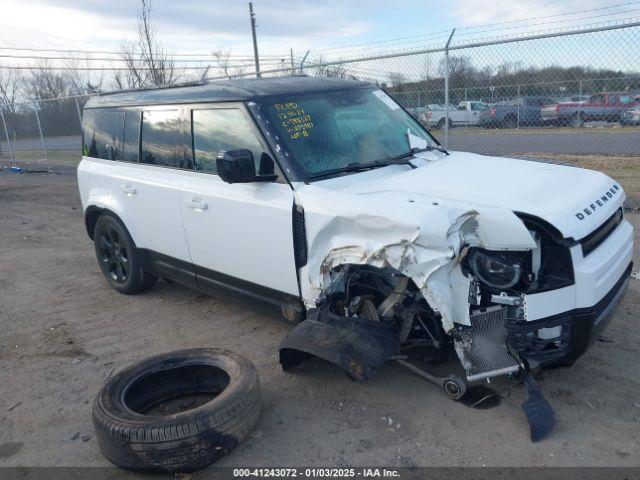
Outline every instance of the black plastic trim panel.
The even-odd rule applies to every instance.
[[[608,219],[591,233],[579,241],[582,247],[583,256],[586,257],[601,245],[613,232],[622,222],[623,218],[623,211],[621,207]]]
[[[215,271],[194,265],[190,262],[181,260],[147,249],[138,249],[142,256],[144,268],[158,276],[165,277],[183,285],[217,297],[248,303],[254,308],[276,316],[288,318],[303,316],[304,310],[300,297],[257,284]]]

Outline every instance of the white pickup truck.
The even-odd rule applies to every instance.
[[[481,113],[488,108],[487,104],[479,101],[461,101],[457,107],[450,106],[448,114],[449,118],[450,126],[475,126],[480,123]],[[441,109],[432,109],[422,114],[419,119],[421,123],[429,128],[438,129],[444,128],[447,114],[445,107]]]

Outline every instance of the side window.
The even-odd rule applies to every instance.
[[[237,149],[248,149],[252,151],[256,166],[256,172],[260,172],[262,154],[265,150],[243,111],[236,108],[220,108],[218,109],[204,109],[192,110],[193,150],[196,170],[211,173],[216,173],[216,159],[219,152]]]
[[[620,103],[624,105],[632,103],[632,100],[630,95],[621,95],[620,98]]]
[[[83,155],[96,158],[111,160],[117,160],[121,158],[122,150],[124,119],[124,112],[120,111],[103,109],[88,109],[84,111],[83,134]]]
[[[591,97],[590,102],[591,103],[597,105],[604,105],[604,96],[602,95],[595,95]]]
[[[142,118],[141,141],[141,155],[140,162],[147,164],[173,167],[184,168],[184,163],[179,153],[178,110],[166,111],[153,110],[142,112]]]
[[[124,127],[124,140],[122,160],[129,162],[138,162],[140,143],[140,122],[141,112],[139,111],[128,110],[125,114]]]

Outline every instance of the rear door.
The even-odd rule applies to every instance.
[[[244,148],[252,151],[255,160],[257,172],[266,174],[274,171],[274,165],[268,154],[269,150],[243,104],[195,105],[187,115],[191,120],[190,139],[191,153],[196,171],[189,172],[183,186],[181,206],[183,220],[189,248],[200,288],[211,293],[248,293],[277,307],[299,296],[299,291],[294,257],[292,212],[294,200],[292,189],[280,173],[278,182],[264,183],[227,184],[217,175],[216,158],[221,151]]]
[[[181,185],[186,174],[192,167],[191,159],[185,158],[184,139],[180,118],[182,110],[173,106],[144,107],[140,110],[127,110],[125,118],[123,159],[112,172],[114,199],[122,205],[123,220],[138,248],[143,249],[159,274],[164,274],[186,285],[196,287],[195,279],[181,218]]]

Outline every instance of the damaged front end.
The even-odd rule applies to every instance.
[[[389,360],[395,360],[424,378],[441,386],[448,396],[457,400],[464,394],[467,384],[501,375],[526,372],[528,364],[513,347],[508,327],[519,324],[526,316],[524,296],[514,294],[537,280],[529,271],[539,243],[522,221],[510,212],[490,208],[482,212],[434,208],[419,210],[419,214],[430,217],[425,223],[401,222],[402,215],[395,214],[393,226],[385,217],[386,228],[382,228],[370,218],[351,217],[349,232],[344,232],[344,219],[337,216],[324,221],[306,221],[307,236],[310,240],[309,262],[300,269],[303,296],[309,312],[308,318],[293,329],[281,344],[280,361],[286,371],[312,356],[318,357],[337,365],[355,380],[365,380]],[[410,363],[414,351],[428,363],[440,363],[458,359],[463,370],[436,376]],[[550,412],[548,405],[535,401],[541,411]],[[353,237],[354,230],[363,234],[359,240]]]
[[[311,354],[336,363],[354,378],[362,381],[386,361],[418,346],[429,350],[429,355],[444,359],[458,356],[469,382],[518,371],[524,364],[507,346],[506,311],[518,312],[519,305],[503,305],[512,298],[503,291],[495,303],[488,300],[476,274],[469,266],[471,261],[479,263],[480,252],[488,248],[496,249],[505,258],[516,258],[522,250],[536,248],[536,243],[522,222],[512,213],[498,209],[468,210],[456,206],[443,207],[435,203],[426,207],[411,206],[412,211],[386,213],[382,205],[380,216],[356,214],[362,210],[352,202],[337,205],[333,215],[326,214],[324,210],[305,212],[306,235],[309,247],[307,264],[300,267],[301,290],[308,312],[314,312],[287,336],[282,346],[281,363],[287,370]]]

